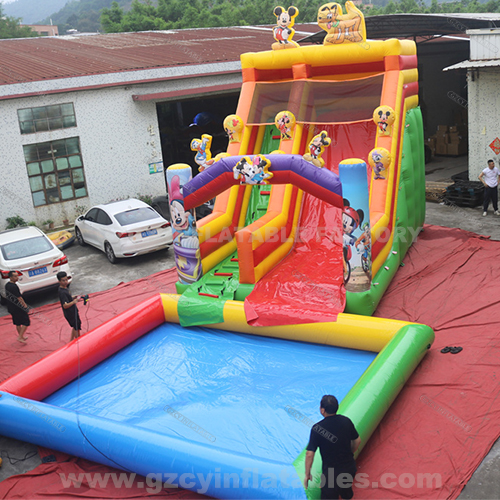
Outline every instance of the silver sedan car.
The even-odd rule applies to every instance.
[[[105,252],[109,261],[114,264],[118,258],[127,258],[164,249],[172,245],[172,230],[168,221],[161,216],[151,207],[142,201],[132,198],[127,200],[98,205],[90,209],[86,214],[79,217],[75,222],[75,235],[80,245],[90,244]]]

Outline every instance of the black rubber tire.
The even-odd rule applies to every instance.
[[[105,253],[108,260],[111,264],[115,264],[117,263],[117,259],[115,255],[111,245],[107,242],[106,241],[104,246],[105,250]]]
[[[367,259],[361,258],[362,268],[365,273],[368,273],[370,268],[369,267]]]
[[[349,281],[351,273],[351,267],[350,262],[346,262],[347,268],[347,273],[344,272],[344,284],[347,284],[348,280]]]
[[[86,242],[84,241],[83,236],[81,232],[78,227],[75,227],[75,236],[77,240],[79,245],[83,247],[84,246],[86,246]]]

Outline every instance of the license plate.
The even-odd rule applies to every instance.
[[[28,273],[29,277],[31,277],[47,273],[47,267],[45,266],[46,267],[36,268],[38,269],[29,270]]]
[[[144,231],[141,233],[143,238],[146,237],[157,234],[157,230],[155,229],[152,230]]]

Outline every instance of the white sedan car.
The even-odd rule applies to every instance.
[[[5,231],[0,233],[0,294],[4,303],[5,287],[9,280],[9,271],[18,271],[20,275],[17,284],[21,293],[44,290],[58,285],[57,275],[58,271],[65,271],[69,276],[71,273],[67,258],[38,227],[20,227]]]
[[[80,245],[90,244],[103,251],[111,263],[116,263],[117,259],[131,257],[167,248],[173,243],[172,232],[169,222],[158,214],[152,207],[137,199],[122,200],[92,207],[85,215],[79,217],[75,222],[75,235]]]

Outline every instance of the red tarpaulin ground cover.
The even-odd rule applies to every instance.
[[[435,343],[398,397],[358,459],[358,473],[363,475],[356,481],[355,498],[363,499],[438,498],[456,498],[465,484],[499,435],[500,399],[500,301],[498,294],[500,267],[495,263],[500,251],[500,242],[492,241],[469,232],[428,225],[414,244],[376,311],[376,316],[429,324],[436,333]],[[131,488],[116,488],[110,482],[105,489],[97,485],[90,489],[87,482],[77,489],[64,489],[59,473],[99,471],[103,474],[111,469],[82,460],[60,455],[58,463],[44,464],[27,474],[9,478],[0,483],[0,498],[136,498],[156,495],[145,490],[144,478],[136,478]],[[89,309],[89,324],[93,327],[124,309],[117,304],[125,292],[137,302],[156,292],[147,278],[103,293],[94,309]],[[50,337],[54,340],[52,350],[62,345],[68,333],[59,308],[55,321],[63,329],[48,335],[40,328],[40,336],[46,339],[45,350],[50,353]],[[12,343],[9,338],[15,336],[7,319],[1,318],[0,325],[2,347]],[[164,490],[158,496],[174,498],[200,498],[196,494],[179,490]],[[463,346],[463,351],[457,354],[443,354],[439,351],[446,346]],[[2,358],[19,357],[22,347],[13,346],[8,355],[2,354]],[[99,312],[100,318],[90,318],[92,311]],[[176,275],[165,271],[164,280]],[[19,369],[27,364],[24,358]],[[3,366],[0,379],[5,378]]]
[[[500,267],[497,262],[500,251],[500,243],[465,231],[434,226],[427,226],[404,260],[405,266],[400,269],[376,311],[376,316],[428,324],[435,331],[436,341],[388,412],[361,455],[358,463],[360,472],[369,474],[369,481],[379,482],[378,487],[358,488],[355,497],[368,499],[435,498],[456,498],[500,434],[499,422],[500,412],[500,300],[498,290]],[[427,484],[426,473],[439,474],[441,487]],[[445,346],[461,346],[464,350],[457,354],[439,352]],[[381,479],[387,487],[380,486]]]
[[[71,335],[71,328],[64,318],[61,306],[59,302],[34,309],[30,314],[31,324],[27,331],[28,342],[25,346],[16,341],[17,334],[10,315],[0,318],[0,383],[4,380],[59,348],[68,343]],[[111,289],[91,294],[87,306],[83,306],[83,302],[78,303],[79,312],[82,323],[82,332],[86,333],[113,317],[152,296],[161,292],[166,293],[176,293],[175,283],[178,279],[176,269],[169,269],[154,274],[150,276],[127,283],[122,283]]]

